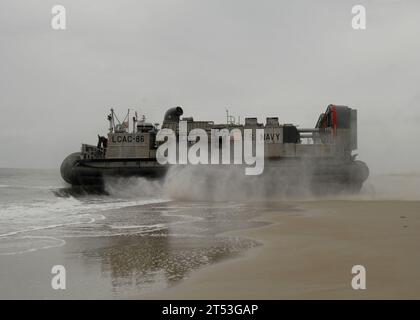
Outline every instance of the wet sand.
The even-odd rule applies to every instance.
[[[239,257],[215,264],[192,273],[188,279],[169,289],[136,297],[141,298],[176,299],[346,299],[420,299],[420,201],[361,201],[341,200],[325,201],[297,202],[291,204],[298,210],[291,209],[284,211],[284,204],[277,211],[278,204],[272,203],[270,209],[256,220],[272,221],[270,225],[258,228],[229,232],[223,235],[238,236],[262,242],[262,246],[251,249]],[[366,269],[366,290],[354,290],[351,285],[352,275],[351,270],[354,265],[363,265]]]

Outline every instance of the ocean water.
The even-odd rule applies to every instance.
[[[72,226],[91,224],[104,219],[103,211],[114,209],[121,209],[125,207],[155,203],[162,203],[168,200],[157,197],[146,197],[140,198],[115,196],[111,194],[105,195],[71,194],[70,190],[61,180],[57,172],[50,170],[0,169],[0,255],[17,254],[60,245],[63,241],[49,236],[50,230]]]
[[[0,298],[120,298],[169,287],[186,278],[191,271],[233,256],[259,245],[256,241],[220,234],[226,231],[262,226],[267,223],[254,220],[260,211],[247,204],[235,202],[173,201],[160,182],[135,179],[108,181],[105,194],[89,194],[76,192],[65,185],[56,170],[0,169]],[[78,281],[69,282],[69,289],[58,293],[50,289],[51,266],[62,263],[69,274],[77,275]]]

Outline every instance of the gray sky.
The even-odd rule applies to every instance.
[[[359,158],[367,162],[373,172],[419,171],[420,153],[420,2],[415,0],[330,1],[158,0],[75,0],[43,1],[1,0],[0,5],[0,105],[1,116],[0,137],[0,167],[58,167],[67,154],[79,150],[81,142],[96,144],[97,133],[106,134],[108,109],[113,106],[121,117],[129,106],[145,113],[150,121],[160,122],[167,107],[183,105],[185,115],[204,120],[225,121],[225,106],[234,114],[242,116],[258,116],[261,122],[267,116],[279,116],[281,122],[294,123],[306,127],[314,125],[319,114],[331,103],[347,105],[359,109]],[[56,4],[63,4],[67,11],[67,31],[56,31],[51,28],[51,7]],[[367,11],[367,30],[357,32],[351,28],[351,6],[364,4]]]

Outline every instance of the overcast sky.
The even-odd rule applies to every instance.
[[[119,115],[123,116],[128,108],[136,108],[152,122],[161,122],[166,108],[178,105],[183,106],[185,115],[204,120],[225,121],[225,108],[229,107],[232,114],[244,116],[257,116],[261,122],[268,116],[279,116],[281,122],[298,124],[303,127],[314,126],[319,114],[331,103],[347,105],[359,109],[359,158],[367,162],[373,172],[420,171],[420,1],[384,0],[371,1],[187,0],[113,0],[77,0],[43,1],[1,0],[0,5],[0,167],[35,167],[58,168],[65,155],[79,150],[81,142],[96,144],[98,133],[106,134],[108,109],[113,106]],[[51,28],[51,7],[56,4],[64,5],[67,11],[67,29],[59,32]],[[351,7],[362,3],[367,9],[367,30],[353,31]]]

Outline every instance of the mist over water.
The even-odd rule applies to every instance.
[[[299,167],[266,167],[263,175],[245,175],[245,166],[232,166],[228,167],[216,165],[194,165],[182,166],[173,165],[162,180],[152,180],[140,177],[124,178],[107,178],[105,182],[105,190],[110,196],[124,199],[137,198],[158,198],[177,201],[191,201],[225,202],[232,201],[241,202],[287,200],[291,198],[305,198],[314,196],[311,187],[310,176],[312,172],[312,167],[308,165]]]
[[[413,174],[401,174],[379,175],[373,175],[367,180],[362,188],[360,193],[356,198],[363,200],[390,200],[413,201],[420,201],[420,173],[415,173]]]
[[[163,182],[159,180],[152,180],[144,178],[138,177],[133,177],[129,178],[107,178],[105,181],[105,191],[111,196],[126,199],[159,198],[159,197],[166,198],[166,196],[163,190]]]
[[[355,193],[334,190],[334,183],[331,181],[330,192],[325,193],[314,190],[310,177],[313,172],[313,166],[307,165],[297,168],[266,167],[262,176],[246,176],[243,168],[239,167],[224,168],[217,166],[200,166],[172,167],[169,171],[163,182],[153,182],[140,178],[126,181],[130,184],[129,188],[133,193],[137,192],[156,195],[160,194],[163,198],[182,201],[235,201],[242,202],[289,201],[336,200],[402,200],[413,201],[420,200],[420,174],[372,174],[365,182],[359,192]],[[121,181],[120,188],[125,184]]]
[[[164,188],[164,192],[173,199],[192,201],[241,201],[245,202],[258,201],[286,200],[288,196],[295,195],[299,195],[303,197],[312,195],[310,188],[310,181],[305,178],[310,175],[299,175],[292,170],[288,171],[283,169],[266,167],[263,175],[252,176],[250,175],[245,175],[244,167],[234,167],[226,168],[217,166],[198,166],[174,167],[170,169],[165,179]]]

